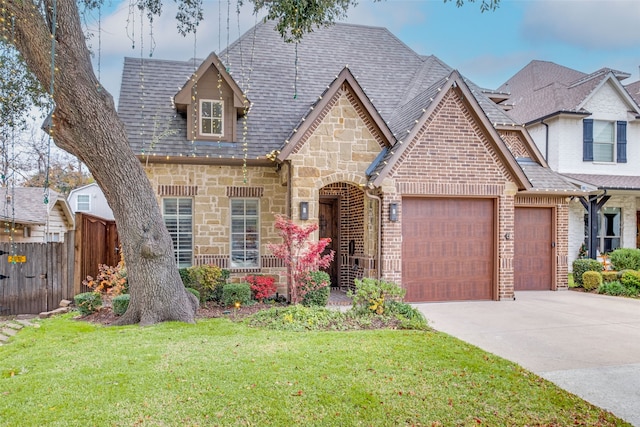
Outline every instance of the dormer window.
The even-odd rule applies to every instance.
[[[201,99],[200,102],[200,131],[201,135],[214,136],[222,136],[224,132],[223,127],[223,102],[216,100]]]

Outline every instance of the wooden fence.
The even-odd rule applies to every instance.
[[[57,308],[61,300],[73,298],[74,292],[73,280],[74,252],[74,232],[68,232],[64,243],[17,243],[13,244],[6,242],[0,243],[0,316],[20,314],[35,314]]]
[[[119,247],[120,244],[115,221],[102,218],[84,213],[76,213],[75,252],[74,281],[75,285],[74,294],[91,291],[82,283],[88,276],[95,277],[98,273],[98,264],[106,264],[112,266],[117,265],[120,260]]]

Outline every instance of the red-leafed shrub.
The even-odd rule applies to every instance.
[[[296,304],[301,302],[307,292],[315,290],[306,286],[310,272],[329,267],[335,255],[333,250],[323,256],[326,246],[330,243],[330,239],[324,238],[312,242],[312,235],[318,228],[318,223],[313,223],[307,226],[301,226],[282,216],[276,215],[275,229],[283,240],[282,244],[269,244],[268,247],[275,257],[282,260],[288,268],[289,286],[289,296],[291,303]],[[321,283],[316,287],[326,286]]]
[[[275,278],[270,276],[256,275],[249,275],[244,278],[245,282],[249,283],[254,299],[258,301],[261,301],[273,295],[276,291]]]

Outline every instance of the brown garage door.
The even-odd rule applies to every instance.
[[[518,207],[515,210],[514,262],[514,290],[548,290],[552,289],[553,276],[552,271],[553,250],[552,245],[553,233],[552,208]]]
[[[494,286],[494,238],[494,201],[490,199],[474,199],[404,198],[402,202],[402,231],[403,235],[402,256],[403,286],[407,289],[406,300],[413,302],[427,301],[472,300],[492,299]]]

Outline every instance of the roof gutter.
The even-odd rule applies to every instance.
[[[561,110],[554,112],[528,122],[524,123],[525,127],[534,124],[541,123],[545,120],[561,115],[573,115],[585,117],[592,115],[592,113],[588,112],[580,112],[574,111]]]

